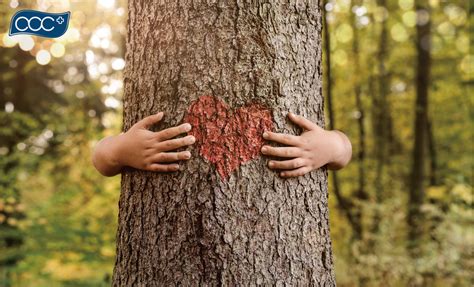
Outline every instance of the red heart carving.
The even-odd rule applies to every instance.
[[[195,136],[200,155],[210,162],[216,165],[216,168],[221,178],[227,179],[233,170],[243,163],[255,158],[259,155],[261,147],[264,142],[261,134],[266,130],[273,130],[273,122],[270,110],[260,104],[255,103],[239,108],[233,113],[229,109],[227,105],[217,98],[212,96],[202,96],[189,107],[185,120],[193,126],[190,134]]]

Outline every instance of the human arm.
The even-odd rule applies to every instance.
[[[264,139],[286,145],[282,147],[275,147],[268,145],[264,145],[261,150],[263,154],[282,158],[282,160],[270,160],[268,164],[269,168],[279,170],[282,177],[293,177],[300,176],[326,165],[329,169],[336,170],[343,168],[349,163],[352,155],[352,147],[349,139],[344,133],[335,130],[331,131],[327,131],[305,118],[291,113],[288,114],[289,119],[304,130],[300,136],[266,131],[263,135]]]
[[[188,160],[192,154],[188,151],[175,152],[176,149],[193,144],[196,139],[192,136],[188,136],[181,138],[173,138],[179,135],[187,132],[191,130],[191,125],[186,123],[157,132],[152,132],[147,128],[160,121],[163,117],[163,112],[146,117],[134,125],[126,132],[119,135],[107,137],[98,142],[93,153],[92,161],[97,170],[104,176],[113,176],[121,172],[123,167],[128,166],[138,169],[159,172],[179,171],[179,166],[175,161]]]

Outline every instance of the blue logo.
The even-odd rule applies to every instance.
[[[11,36],[21,34],[27,34],[50,38],[56,38],[62,36],[66,31],[68,27],[70,15],[70,12],[58,13],[49,13],[32,10],[21,10],[16,13],[13,16],[10,23],[9,35]]]

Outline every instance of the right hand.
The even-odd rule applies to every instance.
[[[154,115],[149,116],[136,123],[127,132],[117,136],[117,146],[114,157],[120,166],[128,166],[139,169],[158,172],[167,172],[179,170],[179,166],[176,162],[182,160],[187,160],[191,158],[191,153],[188,151],[177,152],[173,150],[190,145],[196,141],[194,136],[172,139],[181,134],[189,132],[192,128],[190,124],[186,123],[156,132],[152,132],[147,128],[160,121],[165,113],[161,112]]]

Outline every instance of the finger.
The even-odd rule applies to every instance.
[[[161,151],[168,151],[177,149],[181,147],[187,146],[192,144],[196,141],[194,136],[186,136],[186,137],[175,139],[168,140],[161,142],[157,145],[157,149]]]
[[[291,121],[300,127],[306,130],[312,130],[316,128],[317,126],[316,124],[307,119],[302,116],[296,115],[290,112],[289,114],[288,112],[288,117],[289,117]]]
[[[274,141],[283,144],[293,146],[298,145],[299,141],[300,141],[298,136],[290,135],[291,134],[276,133],[268,131],[267,131],[263,133],[263,138],[267,140]]]
[[[147,168],[148,171],[161,172],[167,172],[178,171],[179,169],[179,165],[177,164],[162,164],[152,163],[154,164],[150,164]]]
[[[183,133],[189,132],[191,130],[191,126],[188,122],[179,126],[174,127],[163,130],[159,132],[155,133],[158,139],[161,141],[167,140],[175,137]]]
[[[146,117],[138,122],[134,125],[135,127],[147,129],[152,125],[158,122],[162,119],[164,114],[163,112],[159,112],[159,113]]]
[[[264,145],[261,150],[263,154],[272,156],[283,157],[297,157],[301,155],[301,151],[299,148],[293,147],[274,147],[266,145]]]
[[[305,162],[302,158],[298,158],[289,160],[281,161],[275,161],[273,160],[269,161],[268,166],[272,169],[295,169],[304,166]]]
[[[191,157],[191,153],[188,151],[183,151],[181,152],[162,152],[158,154],[153,158],[153,162],[157,163],[164,162],[173,162],[181,160],[187,160]]]
[[[301,176],[311,171],[311,169],[309,166],[305,166],[297,169],[286,171],[284,171],[280,172],[280,176],[287,178],[292,177],[296,177]]]

